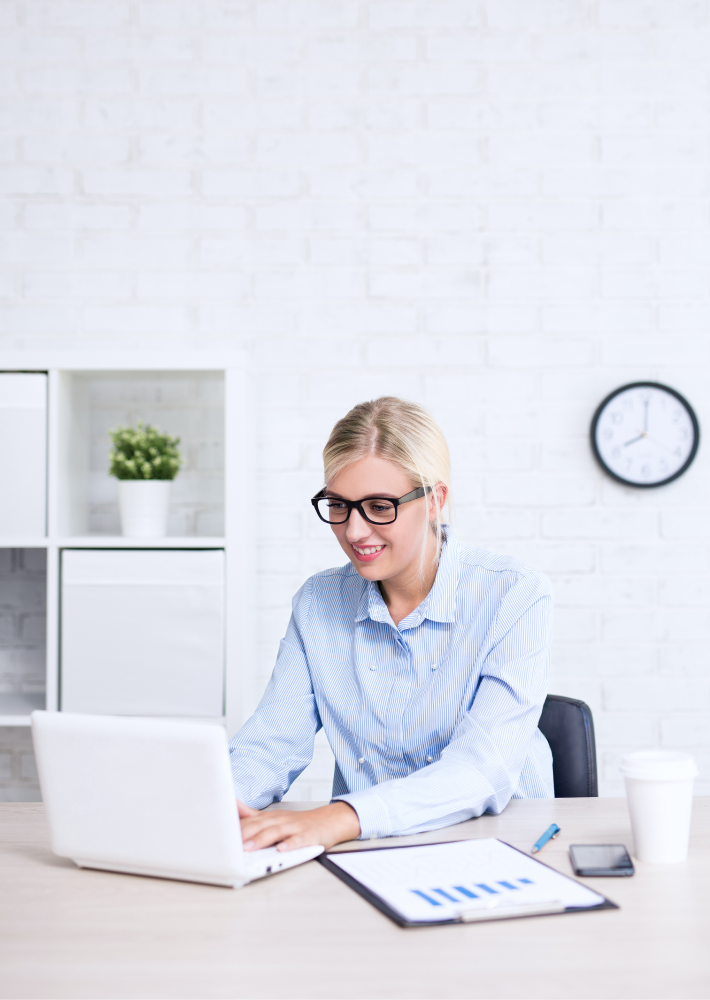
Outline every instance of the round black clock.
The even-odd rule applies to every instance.
[[[675,480],[687,470],[696,455],[699,442],[699,425],[693,409],[684,397],[669,387],[655,382],[636,382],[618,388],[603,400],[594,415],[591,426],[591,443],[594,454],[604,470],[616,480],[630,486],[645,488],[661,486]]]

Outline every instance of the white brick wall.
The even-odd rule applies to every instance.
[[[245,344],[258,372],[259,476],[270,506],[259,520],[261,641],[252,697],[264,686],[288,612],[289,596],[309,573],[341,558],[312,515],[307,499],[320,484],[318,455],[331,424],[352,402],[381,393],[399,393],[427,404],[448,433],[454,458],[458,525],[463,538],[516,554],[551,573],[558,605],[552,690],[589,700],[597,721],[604,793],[620,792],[616,761],[627,748],[668,745],[693,750],[702,768],[698,789],[710,793],[710,618],[710,471],[705,444],[688,475],[661,491],[633,492],[604,479],[591,458],[586,437],[591,413],[604,394],[625,381],[648,378],[667,382],[689,396],[704,428],[710,426],[707,380],[710,363],[709,0],[101,0],[0,0],[0,343],[6,347],[165,349]],[[298,794],[325,795],[328,756],[325,752]]]

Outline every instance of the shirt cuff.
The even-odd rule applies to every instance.
[[[391,835],[391,822],[385,803],[371,790],[359,791],[335,797],[332,801],[343,801],[349,804],[357,813],[360,824],[361,832],[358,839],[373,839]]]

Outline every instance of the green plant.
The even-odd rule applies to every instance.
[[[114,446],[110,454],[110,474],[121,480],[173,480],[183,463],[178,447],[180,440],[161,433],[157,428],[139,421],[136,428],[120,427],[109,433]]]

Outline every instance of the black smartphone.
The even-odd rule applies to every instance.
[[[630,876],[634,874],[634,866],[625,846],[620,843],[610,845],[570,845],[570,853],[573,869],[578,876]]]

